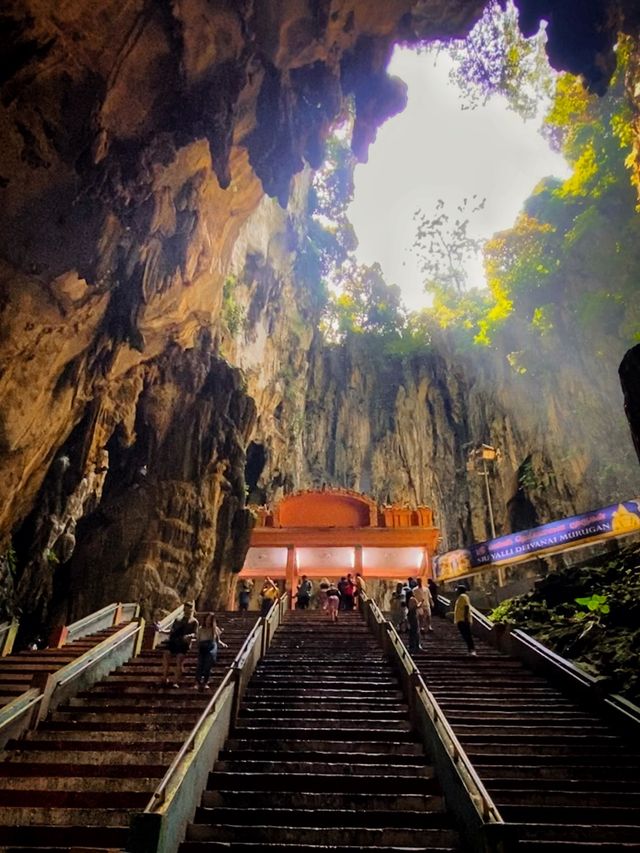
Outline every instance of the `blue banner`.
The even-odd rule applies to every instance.
[[[584,514],[563,519],[530,529],[473,545],[466,549],[453,550],[434,559],[434,571],[437,579],[447,580],[466,575],[488,568],[515,563],[538,556],[568,549],[581,543],[586,544],[604,539],[621,536],[640,531],[640,499],[633,499]]]

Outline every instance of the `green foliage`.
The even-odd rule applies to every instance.
[[[222,313],[223,319],[231,336],[235,336],[244,326],[246,319],[246,309],[237,302],[235,295],[235,289],[237,285],[237,278],[234,276],[228,276],[225,281],[223,291],[223,296]]]
[[[404,327],[405,317],[398,286],[386,284],[379,264],[364,266],[353,263],[343,269],[340,289],[335,295],[325,315],[324,330],[328,339],[339,342],[349,335],[357,335],[370,334],[377,337],[392,337],[398,335]]]
[[[4,554],[0,557],[0,561],[3,563],[6,570],[11,577],[14,577],[17,569],[17,555],[13,543],[10,542]]]
[[[504,599],[488,616],[489,620],[494,623],[504,623],[508,622],[512,606],[512,599]]]
[[[605,615],[610,612],[610,608],[607,602],[607,596],[605,595],[594,594],[589,597],[576,598],[575,601],[579,606],[584,607],[590,612]]]
[[[490,615],[491,621],[507,623],[521,628],[555,651],[570,659],[590,673],[601,678],[611,692],[621,693],[637,703],[640,699],[640,671],[637,664],[640,647],[640,545],[624,548],[618,556],[597,558],[584,564],[551,573],[538,584],[533,592],[501,603]]]
[[[485,103],[496,94],[504,95],[510,108],[526,119],[536,116],[541,101],[549,96],[552,90],[553,74],[548,64],[544,50],[545,35],[543,30],[527,40],[522,36],[517,23],[518,14],[512,2],[503,3],[493,0],[486,7],[482,17],[465,40],[451,42],[443,46],[456,62],[450,77],[458,85],[465,108],[473,108]]]
[[[50,566],[55,566],[59,564],[59,559],[55,552],[51,549],[47,548],[44,552],[44,559],[48,562]]]

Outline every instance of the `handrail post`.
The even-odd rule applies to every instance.
[[[139,626],[136,639],[135,648],[134,646],[132,657],[135,658],[139,656],[142,649],[145,636],[146,626],[146,620],[142,617],[138,615],[137,620]]]
[[[235,727],[239,715],[240,703],[240,685],[241,681],[242,667],[234,667],[233,670],[233,694],[231,716],[231,729]]]
[[[52,674],[48,672],[37,672],[33,674],[31,681],[31,686],[41,690],[43,698],[39,704],[34,706],[28,725],[28,730],[33,730],[37,728],[39,724],[47,715],[52,694],[55,687]]]
[[[0,653],[0,657],[4,657],[9,655],[12,652],[14,643],[16,638],[19,626],[19,622],[14,618],[11,622],[7,631]]]
[[[121,602],[118,602],[116,607],[114,611],[113,617],[112,626],[117,626],[122,619],[123,607]]]

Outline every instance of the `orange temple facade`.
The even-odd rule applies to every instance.
[[[303,491],[284,497],[272,510],[267,507],[256,508],[257,522],[251,536],[251,543],[239,577],[262,581],[266,575],[278,581],[281,588],[291,590],[296,588],[300,577],[337,579],[348,573],[361,573],[365,579],[405,579],[410,576],[426,578],[432,575],[433,556],[441,534],[433,522],[433,513],[429,507],[378,506],[373,500],[359,493],[341,489],[318,491]]]

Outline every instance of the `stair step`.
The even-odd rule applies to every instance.
[[[228,772],[214,770],[208,776],[208,788],[219,790],[248,790],[325,792],[350,792],[388,793],[434,792],[434,778],[418,776],[352,774],[318,773],[311,775],[307,773],[257,772]]]
[[[434,783],[434,793],[426,795],[418,792],[404,793],[366,793],[361,791],[341,792],[281,790],[274,791],[254,790],[209,790],[204,792],[202,804],[205,809],[221,806],[246,809],[249,802],[254,808],[325,809],[331,807],[336,811],[348,810],[365,811],[369,809],[391,811],[417,811],[429,808],[437,812],[443,808],[442,799]],[[206,812],[202,812],[203,820]]]
[[[364,847],[393,846],[409,847],[454,846],[457,841],[457,834],[450,829],[442,828],[366,828],[346,826],[342,824],[336,828],[334,815],[334,824],[327,826],[297,826],[293,827],[264,825],[246,826],[239,824],[231,824],[212,826],[197,823],[190,826],[187,831],[187,840],[237,842],[305,844],[313,844],[327,846],[360,845]]]

